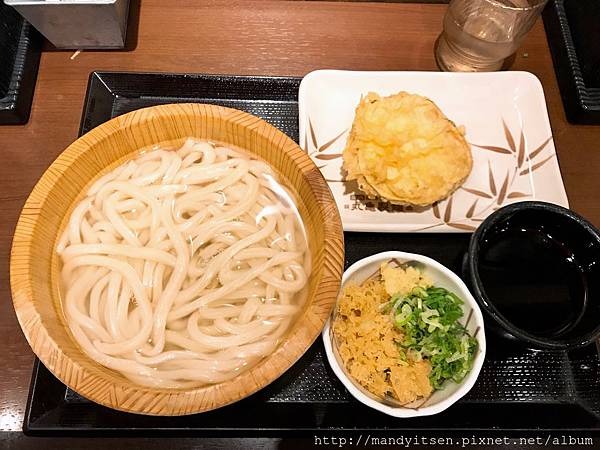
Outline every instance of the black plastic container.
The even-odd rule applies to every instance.
[[[38,32],[11,7],[0,1],[0,124],[23,124],[28,122],[39,63],[42,39]]]
[[[497,210],[482,223],[471,238],[466,268],[472,292],[489,320],[507,336],[518,339],[531,347],[560,350],[574,349],[589,345],[600,337],[600,232],[581,216],[566,208],[543,202],[519,202]]]
[[[597,44],[600,40],[600,2],[596,0],[552,0],[545,9],[543,15],[545,27],[566,115],[569,122],[577,124],[600,124],[600,48]]]

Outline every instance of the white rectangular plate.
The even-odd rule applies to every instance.
[[[324,174],[336,200],[345,231],[406,232],[471,232],[495,209],[514,202],[534,199],[569,207],[556,155],[542,85],[535,76],[525,72],[460,73],[416,72],[361,72],[330,70],[319,70],[310,73],[302,80],[299,91],[299,121],[300,145],[311,157]],[[372,91],[385,96],[405,91],[427,97],[436,103],[449,119],[466,128],[466,139],[471,145],[473,157],[473,170],[463,186],[447,199],[431,207],[419,210],[408,207],[403,208],[357,192],[349,192],[343,178],[341,157],[360,97]]]

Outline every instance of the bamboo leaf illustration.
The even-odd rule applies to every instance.
[[[323,160],[331,160],[339,158],[343,155],[338,153],[336,154],[319,154],[315,156],[316,159]]]
[[[527,168],[520,172],[519,175],[525,175],[536,170],[541,167],[556,155],[553,154],[548,157],[540,162],[535,164],[529,168]]]
[[[466,322],[464,326],[466,328],[468,328],[468,326],[473,315],[473,310],[471,309],[467,318]]]
[[[498,196],[497,202],[498,206],[502,204],[505,198],[507,192],[509,179],[509,173],[507,170],[507,174],[502,185]]]
[[[491,193],[495,196],[497,195],[497,191],[493,173],[491,168],[491,164],[488,160],[489,174],[489,185]]]
[[[533,159],[540,153],[541,153],[548,144],[552,139],[552,136],[551,136],[546,140],[538,147],[529,154],[529,158],[532,159]]]
[[[312,143],[314,148],[316,149],[319,147],[317,143],[316,135],[313,127],[312,122],[309,117],[309,127]]]
[[[472,144],[473,146],[490,151],[503,154],[513,154],[510,150],[503,147],[493,146],[485,146],[476,144]]]
[[[508,200],[509,199],[520,198],[528,197],[530,195],[525,193],[519,192],[512,192],[507,195]]]
[[[395,265],[392,267],[397,268],[399,267],[403,265],[402,264],[398,258],[394,258],[391,260]]]
[[[493,196],[485,192],[479,190],[468,188],[462,187],[463,190],[477,196],[490,199],[494,197]]]
[[[468,218],[472,218],[475,212],[476,207],[478,203],[478,199],[475,199],[475,200],[469,209],[466,213],[466,217]]]
[[[318,151],[321,152],[325,151],[342,136],[346,133],[347,129],[346,129],[326,143],[319,147]]]
[[[526,147],[525,142],[525,138],[523,130],[521,130],[520,141],[519,146],[519,150],[518,154],[517,161],[518,168],[521,168],[523,163],[525,159],[525,153]]]
[[[478,218],[472,218],[471,220],[474,222],[482,222],[486,219]]]
[[[512,153],[516,153],[516,146],[515,141],[504,119],[502,120],[505,137],[509,146],[510,150],[511,148]]]
[[[434,216],[438,219],[442,218],[441,217],[440,211],[439,209],[439,205],[437,202],[433,204],[432,209]]]
[[[444,216],[444,222],[446,223],[450,222],[451,218],[452,208],[453,197],[450,197],[448,200],[445,211]]]
[[[317,166],[318,169],[322,169],[326,167],[327,165],[328,164],[325,164]]]
[[[377,270],[364,280],[362,284],[361,283],[361,287],[365,285],[368,282],[375,279],[380,275],[381,271],[381,269],[377,269]]]
[[[448,223],[447,225],[454,228],[463,230],[468,231],[474,231],[476,228],[474,226],[466,224],[454,223]]]
[[[414,231],[423,231],[434,228],[445,225],[443,224],[445,223],[437,223],[439,224],[430,225],[425,227],[414,229]]]

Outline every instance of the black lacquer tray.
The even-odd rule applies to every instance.
[[[544,12],[544,22],[553,59],[556,73],[567,118],[570,122],[578,124],[600,124],[600,45],[600,2],[596,0],[552,0]]]
[[[40,57],[42,39],[38,32],[11,7],[0,1],[0,124],[23,124],[27,122],[29,117]]]
[[[389,432],[417,430],[421,432],[447,430],[502,432],[524,430],[571,430],[600,431],[600,361],[597,348],[592,346],[576,352],[534,351],[515,344],[487,331],[488,347],[486,362],[476,384],[469,394],[447,411],[436,416],[413,419],[395,419],[366,407],[353,399],[328,367],[320,337],[302,359],[277,381],[247,399],[212,412],[184,417],[152,417],[117,412],[87,401],[65,387],[38,361],[34,370],[24,427],[26,433],[34,435],[128,435],[137,433],[155,435],[234,436],[247,435],[274,436],[306,433],[310,431],[353,432],[364,430]],[[82,120],[81,134],[117,115],[146,106],[176,102],[207,102],[237,108],[262,117],[296,140],[298,136],[298,114],[297,93],[300,80],[296,78],[242,77],[198,75],[113,73],[91,74]],[[374,253],[394,249],[425,254],[438,260],[459,274],[470,234],[400,234],[346,233],[346,265]]]

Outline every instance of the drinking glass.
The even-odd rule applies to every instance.
[[[501,69],[506,58],[515,53],[527,33],[532,27],[548,0],[452,0],[445,15],[443,30],[436,44],[435,53],[437,63],[442,71],[493,71]]]

